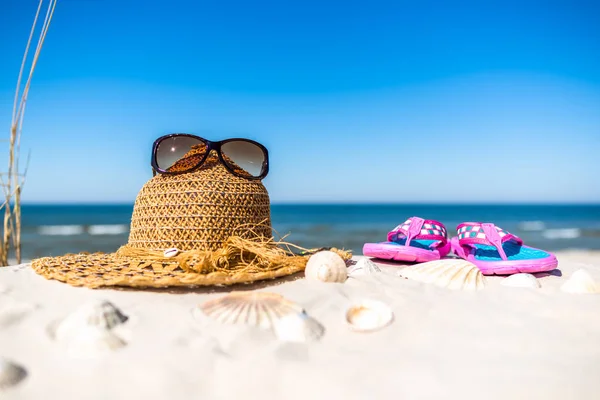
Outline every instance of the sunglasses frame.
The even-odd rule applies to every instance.
[[[258,142],[249,139],[241,138],[232,138],[220,141],[211,141],[196,135],[184,133],[172,133],[160,137],[155,140],[152,147],[152,152],[151,165],[153,169],[153,176],[157,172],[161,174],[170,175],[175,175],[194,171],[201,167],[204,163],[212,150],[216,152],[221,163],[229,172],[236,176],[251,180],[260,180],[265,178],[269,171],[269,160],[267,148]],[[186,171],[181,171],[173,172],[162,169],[158,166],[157,159],[157,153],[159,145],[165,140],[174,137],[188,137],[196,139],[208,146],[206,153],[197,165]],[[260,176],[254,176],[242,175],[238,173],[224,161],[221,150],[222,145],[233,141],[239,141],[251,143],[261,149],[264,155],[263,167]]]

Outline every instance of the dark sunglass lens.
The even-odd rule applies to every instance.
[[[262,174],[265,168],[266,155],[260,147],[250,142],[233,140],[222,144],[221,151],[224,161],[239,175],[245,176],[258,177]]]
[[[186,172],[197,166],[206,154],[207,146],[205,143],[198,139],[186,136],[174,136],[165,139],[160,142],[157,148],[156,155],[156,163],[161,170],[174,173],[181,172]]]

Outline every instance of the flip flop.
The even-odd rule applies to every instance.
[[[365,243],[363,247],[363,255],[382,259],[413,262],[424,262],[438,260],[445,256],[450,252],[451,248],[448,238],[446,227],[440,222],[432,220],[427,220],[417,217],[411,217],[407,221],[390,231],[387,236],[387,242],[373,243]]]
[[[452,238],[451,243],[452,249],[456,255],[476,265],[484,275],[507,275],[521,272],[530,273],[554,270],[559,262],[554,254],[538,249],[523,245],[522,239],[490,223],[481,223],[465,222],[457,226],[458,237]]]

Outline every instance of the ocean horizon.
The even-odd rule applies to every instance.
[[[600,204],[471,204],[447,203],[441,204],[375,203],[280,203],[271,204],[272,223],[276,239],[285,236],[285,240],[306,248],[325,247],[336,247],[352,250],[354,254],[361,254],[363,243],[385,241],[387,232],[411,216],[437,220],[445,224],[452,237],[459,223],[467,221],[491,222],[521,237],[528,245],[548,250],[581,249],[591,249],[600,250]],[[22,255],[24,260],[45,256],[53,256],[84,251],[93,252],[113,252],[127,242],[133,203],[105,203],[101,204],[69,203],[22,203]]]

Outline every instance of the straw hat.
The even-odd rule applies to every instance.
[[[116,253],[70,254],[60,257],[47,257],[33,260],[32,268],[40,275],[76,286],[98,287],[109,286],[154,287],[212,285],[227,285],[275,278],[292,274],[304,269],[308,256],[293,255],[290,250],[279,246],[272,237],[269,194],[260,181],[241,178],[230,174],[212,153],[202,167],[194,172],[175,175],[158,175],[149,180],[140,191],[135,201],[128,243],[120,248]],[[344,259],[350,259],[350,253],[335,249]]]

